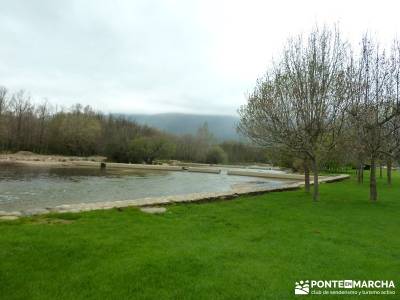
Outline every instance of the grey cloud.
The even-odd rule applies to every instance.
[[[329,4],[329,19],[326,15],[326,7],[317,0],[311,0],[306,6],[295,1],[284,0],[276,2],[250,0],[246,1],[176,0],[115,0],[65,0],[0,0],[0,84],[13,89],[26,89],[38,100],[45,97],[51,102],[68,106],[78,101],[105,111],[127,111],[135,113],[169,111],[234,114],[239,106],[245,101],[245,94],[254,84],[288,35],[313,26],[318,19],[312,18],[321,14],[321,21],[329,21],[344,18],[345,30],[357,35],[360,28],[367,25],[372,16],[377,16],[372,5],[364,5],[369,9],[361,17],[354,13],[361,2],[348,4],[345,16],[340,8],[347,1],[338,0]],[[399,27],[398,18],[388,17],[376,22],[386,32]],[[287,10],[290,5],[293,9]]]

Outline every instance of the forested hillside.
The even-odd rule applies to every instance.
[[[177,135],[166,133],[150,126],[139,124],[125,116],[104,114],[95,110],[91,107],[77,104],[67,109],[57,109],[48,102],[34,104],[28,94],[22,91],[11,93],[5,88],[0,87],[0,152],[30,151],[45,154],[55,154],[85,156],[96,155],[104,155],[110,160],[119,162],[146,163],[150,164],[157,160],[178,160],[194,162],[219,163],[225,163],[265,161],[264,151],[260,148],[235,141],[226,141],[222,143],[217,139],[206,123],[198,127],[193,134]],[[187,126],[183,122],[182,127]]]

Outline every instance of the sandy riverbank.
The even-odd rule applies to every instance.
[[[86,157],[74,156],[52,155],[47,155],[37,154],[27,151],[20,151],[15,153],[6,153],[0,154],[0,162],[11,163],[20,163],[38,166],[68,165],[74,162],[96,162],[100,163],[106,160],[106,157],[102,156],[92,156]]]

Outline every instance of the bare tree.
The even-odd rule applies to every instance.
[[[6,105],[7,89],[5,87],[1,87],[0,85],[0,119],[6,109]]]
[[[38,125],[36,138],[37,144],[36,146],[39,151],[47,152],[48,148],[48,144],[47,146],[48,141],[45,141],[47,126],[48,128],[47,124],[51,116],[51,109],[50,107],[47,99],[45,99],[42,104],[38,105],[36,109],[36,116]]]
[[[5,129],[4,126],[5,126],[5,122],[4,117],[5,119],[5,113],[7,109],[7,89],[3,87],[0,87],[0,147],[3,147],[4,145],[5,132],[4,134]]]
[[[390,120],[386,125],[384,131],[384,140],[382,148],[380,151],[382,154],[383,158],[386,162],[387,182],[390,186],[392,183],[392,169],[393,161],[399,156],[400,142],[400,117],[396,115],[396,117]]]
[[[282,60],[275,64],[265,77],[258,81],[254,92],[249,96],[247,104],[239,110],[241,121],[238,129],[251,138],[255,142],[268,147],[284,146],[301,155],[302,158],[306,157],[310,163],[313,174],[314,184],[313,200],[317,201],[319,197],[318,172],[318,162],[322,152],[330,150],[335,143],[336,138],[341,132],[348,95],[346,75],[347,46],[342,40],[338,31],[332,31],[325,27],[321,30],[317,29],[311,32],[306,41],[300,36],[296,39],[290,39],[285,49]]]
[[[389,138],[387,150],[388,150],[387,161],[387,181],[390,186],[392,182],[392,161],[400,156],[400,112],[397,110],[398,114],[388,122],[389,126],[387,134]],[[391,58],[391,79],[389,84],[390,86],[390,94],[396,104],[396,109],[399,110],[400,100],[400,43],[396,40],[393,44]]]
[[[385,141],[387,141],[391,134],[388,126],[399,114],[399,72],[398,74],[399,63],[395,61],[396,56],[388,57],[385,50],[380,48],[378,43],[373,40],[366,34],[361,42],[361,53],[356,66],[357,72],[353,84],[355,92],[352,96],[352,103],[349,111],[349,115],[355,128],[357,128],[357,133],[363,150],[367,155],[370,162],[370,200],[377,201],[376,170],[377,161],[384,151]]]
[[[31,138],[30,137],[33,131],[32,124],[28,124],[28,120],[33,116],[34,108],[32,104],[29,96],[22,89],[12,95],[10,102],[10,109],[14,117],[11,127],[9,131],[9,138],[14,148],[24,148]]]

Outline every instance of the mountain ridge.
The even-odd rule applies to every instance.
[[[239,117],[230,115],[204,114],[182,113],[160,113],[156,114],[124,114],[130,120],[135,121],[140,124],[151,126],[169,133],[178,135],[191,134],[196,134],[197,130],[207,122],[209,130],[218,140],[240,140],[241,138],[236,130],[237,124],[239,121]]]

